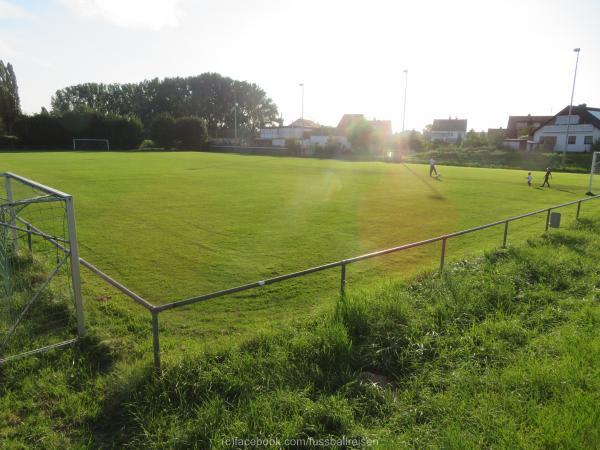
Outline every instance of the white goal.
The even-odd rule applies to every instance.
[[[73,150],[103,150],[110,151],[110,144],[108,139],[72,139],[73,145]]]
[[[594,152],[593,155],[589,179],[589,183],[587,195],[594,195],[593,192],[593,185],[594,177],[600,170],[600,152]]]

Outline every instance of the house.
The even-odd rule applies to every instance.
[[[506,139],[517,139],[525,137],[530,137],[533,135],[533,131],[552,118],[554,116],[533,116],[530,114],[526,116],[509,116],[506,132]]]
[[[276,147],[286,147],[286,140],[296,140],[300,141],[309,138],[310,134],[321,127],[316,123],[307,119],[298,119],[287,126],[273,127],[267,127],[260,130],[260,136],[257,140],[258,144]]]
[[[351,145],[347,138],[347,134],[353,122],[357,120],[366,120],[363,114],[344,114],[336,128],[324,127],[310,120],[304,119],[299,119],[284,127],[268,127],[260,130],[260,136],[257,140],[257,144],[272,147],[285,147],[289,140],[295,140],[301,145],[302,149],[301,154],[306,155],[310,155],[314,153],[315,149],[332,144],[342,149],[350,149]],[[384,139],[390,138],[392,134],[391,120],[373,120],[368,122],[373,128],[374,131]]]
[[[456,143],[462,141],[466,135],[467,125],[467,120],[459,119],[446,119],[434,119],[429,135],[429,140],[432,142],[437,142]]]
[[[586,152],[591,151],[593,143],[600,140],[600,108],[592,108],[583,104],[572,108],[571,114],[569,117],[569,107],[565,107],[564,109],[544,123],[534,131],[533,136],[534,141],[543,148],[556,151],[581,152]],[[568,145],[567,142],[567,127],[568,129]]]
[[[344,114],[340,120],[337,127],[337,134],[341,136],[347,136],[349,130],[352,123],[358,120],[366,120],[364,116],[363,114]],[[374,120],[367,121],[372,127],[382,138],[387,139],[392,136],[392,126],[390,120],[380,120],[372,119]]]

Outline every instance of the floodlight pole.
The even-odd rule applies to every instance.
[[[237,130],[237,111],[238,103],[236,102],[234,106],[234,138],[236,141],[237,143],[237,135],[238,137]]]
[[[562,158],[562,165],[564,166],[566,159],[566,155],[568,144],[569,137],[569,133],[571,121],[572,108],[573,102],[576,79],[580,49],[581,48],[575,48],[573,51],[577,53],[575,69],[573,82],[571,99],[569,108],[567,126],[564,146]]]
[[[405,128],[406,105],[407,97],[407,88],[408,70],[406,69],[403,71],[405,75],[405,85],[404,100],[403,113],[402,130],[402,134],[404,134]]]
[[[302,128],[304,128],[304,83],[300,83],[299,85],[302,89],[301,90],[301,118]]]

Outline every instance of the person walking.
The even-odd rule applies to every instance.
[[[540,186],[543,187],[546,185],[548,186],[546,187],[550,187],[549,180],[550,179],[552,178],[552,173],[551,168],[548,167],[545,172],[543,184]]]
[[[533,181],[532,173],[530,172],[528,172],[527,181],[528,186],[531,187],[532,185],[532,179]]]
[[[437,163],[435,161],[432,157],[429,161],[430,168],[429,173],[430,178],[434,172],[436,176],[438,175],[435,164]]]

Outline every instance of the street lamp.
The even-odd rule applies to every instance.
[[[234,137],[237,144],[237,136],[238,138],[237,129],[237,112],[238,104],[237,101],[234,105]]]
[[[303,128],[304,126],[304,83],[300,83],[299,86],[302,88],[301,93],[301,122]]]
[[[403,115],[402,130],[402,134],[404,134],[405,128],[405,119],[406,109],[407,89],[407,85],[408,71],[407,69],[403,70],[403,71],[405,75],[405,85],[404,100]]]
[[[571,119],[573,100],[577,71],[580,48],[575,48],[573,51],[577,53],[575,68],[573,83],[572,88],[572,93],[571,98],[568,115],[567,127],[566,132],[564,150],[563,148],[562,165],[564,166],[566,159],[566,153],[568,145],[570,125],[571,123]]]

